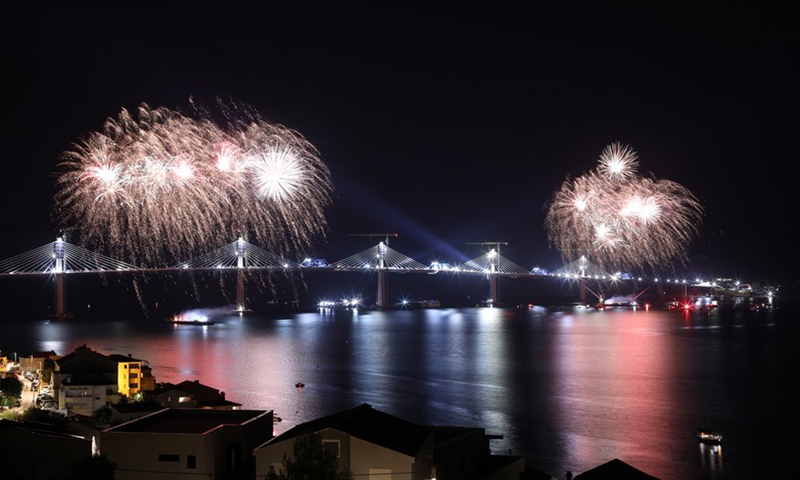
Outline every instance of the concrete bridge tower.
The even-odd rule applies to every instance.
[[[65,291],[65,251],[66,247],[63,238],[58,237],[54,243],[54,255],[55,263],[53,272],[56,282],[55,315],[60,318],[66,316]]]
[[[242,312],[246,310],[245,295],[245,257],[247,244],[243,238],[239,237],[236,244],[237,264],[237,280],[236,303],[236,310]]]

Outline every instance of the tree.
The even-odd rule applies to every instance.
[[[352,480],[353,476],[351,472],[339,469],[338,461],[334,453],[324,448],[321,437],[317,433],[302,435],[296,438],[292,456],[284,455],[283,460],[283,469],[277,473],[272,465],[267,475],[267,480]]]
[[[71,421],[62,413],[57,411],[41,409],[34,407],[28,407],[22,415],[22,419],[26,421],[30,421],[55,425],[66,425]]]
[[[101,423],[111,423],[113,413],[111,407],[106,405],[99,408],[93,412],[93,419]]]
[[[23,383],[17,378],[13,376],[6,376],[0,380],[0,392],[4,396],[8,398],[15,399],[21,396],[23,389]]]

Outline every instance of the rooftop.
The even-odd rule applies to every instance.
[[[192,434],[199,435],[205,434],[221,426],[228,425],[241,426],[264,415],[272,415],[272,411],[252,410],[242,410],[180,409],[167,408],[105,430],[105,432],[162,433]]]

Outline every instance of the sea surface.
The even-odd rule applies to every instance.
[[[214,326],[173,325],[156,318],[28,320],[5,317],[0,324],[0,350],[9,357],[31,351],[53,351],[63,356],[82,344],[104,354],[128,354],[148,362],[158,383],[196,380],[225,392],[226,398],[248,409],[269,409],[283,420],[274,427],[276,435],[300,423],[366,403],[380,410],[420,424],[480,427],[502,439],[492,441],[493,453],[523,455],[532,467],[563,479],[568,471],[577,475],[616,458],[661,479],[796,478],[798,443],[792,426],[796,418],[798,361],[798,317],[795,310],[775,308],[770,310],[724,309],[707,314],[625,308],[601,310],[573,307],[530,307],[518,308],[466,308],[380,311],[362,310],[323,310],[280,314],[234,313],[226,308],[192,311],[210,315]],[[693,433],[699,424],[711,424],[724,434],[723,445],[715,448],[698,444]]]

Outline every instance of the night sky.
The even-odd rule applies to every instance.
[[[5,259],[53,241],[58,233],[53,218],[54,170],[61,153],[89,132],[101,130],[105,120],[142,103],[176,109],[186,107],[191,97],[205,103],[228,97],[252,106],[266,119],[298,131],[317,147],[332,176],[336,196],[328,214],[330,232],[317,255],[335,262],[374,245],[378,240],[350,235],[397,232],[391,247],[423,263],[475,258],[484,253],[473,242],[504,241],[503,256],[522,266],[556,269],[565,263],[548,243],[544,221],[546,203],[566,179],[593,170],[603,149],[614,141],[630,145],[639,155],[639,173],[680,183],[698,196],[706,212],[698,236],[686,253],[686,273],[765,282],[797,282],[797,187],[798,37],[788,12],[757,4],[714,10],[679,9],[671,6],[569,10],[553,7],[475,12],[474,23],[454,23],[454,19],[370,16],[363,12],[341,12],[318,23],[296,23],[305,17],[258,10],[122,11],[3,7],[1,37],[3,90],[2,127],[5,166],[0,257]]]

